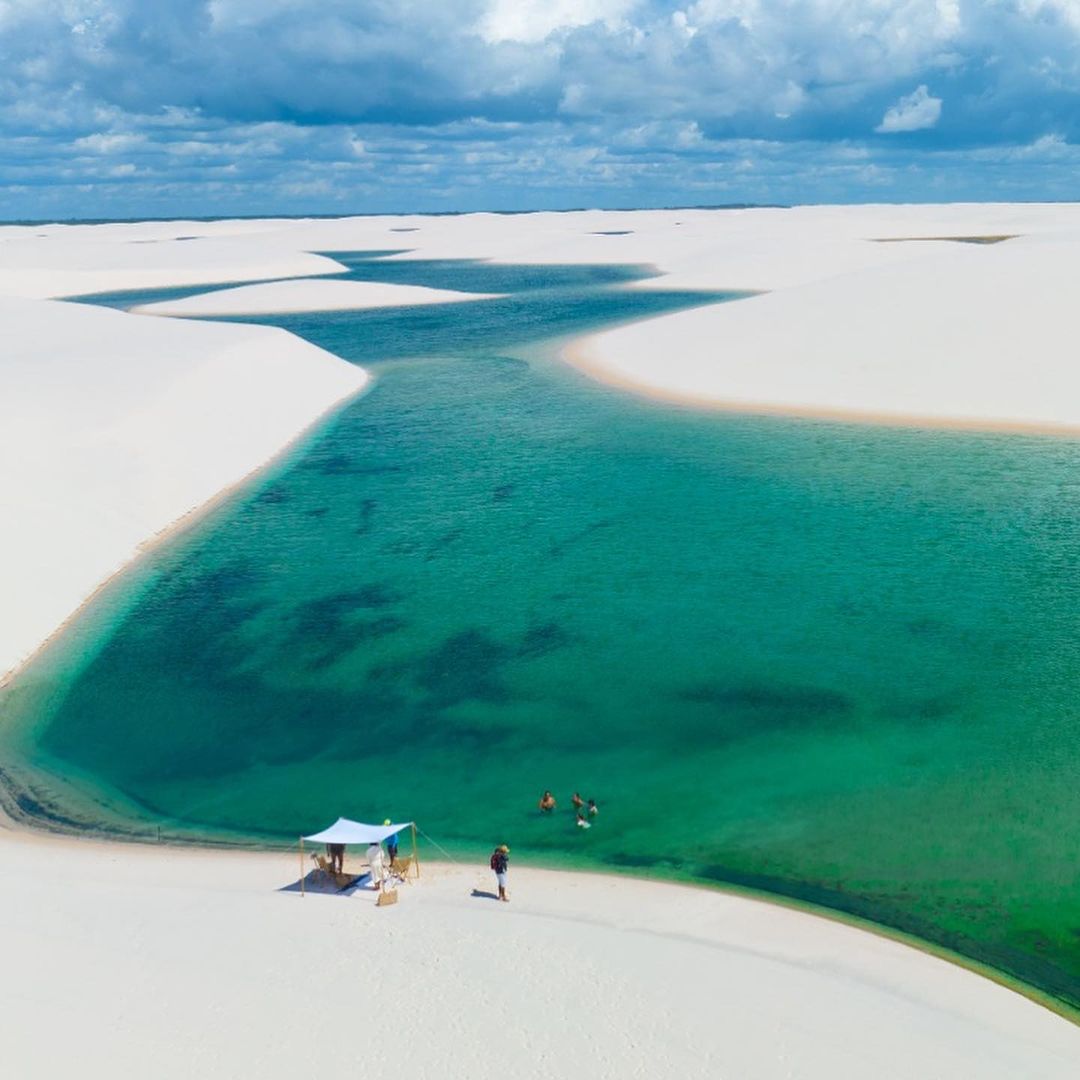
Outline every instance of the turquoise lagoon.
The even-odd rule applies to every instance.
[[[964,954],[1075,1006],[1080,1002],[1080,716],[1080,442],[1046,437],[902,429],[717,414],[655,403],[594,384],[555,358],[554,340],[603,324],[726,298],[618,288],[644,272],[635,268],[546,268],[386,261],[349,256],[350,276],[508,293],[506,299],[428,308],[265,318],[373,370],[375,386],[204,523],[149,555],[7,692],[3,771],[36,779],[22,794],[24,810],[175,835],[285,841],[337,816],[416,818],[428,835],[461,859],[506,840],[519,858],[743,886],[859,916]],[[581,832],[567,809],[575,788],[603,807],[595,829]],[[541,820],[534,805],[545,787],[560,798],[560,813]],[[168,293],[94,298],[125,305]]]

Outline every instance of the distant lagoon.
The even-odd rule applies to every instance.
[[[375,372],[375,386],[203,524],[153,551],[5,693],[2,770],[21,789],[25,812],[192,837],[288,841],[337,817],[413,819],[458,858],[506,840],[521,859],[743,886],[863,917],[981,961],[1075,1006],[1080,1004],[1080,721],[1080,442],[1039,436],[900,429],[713,413],[646,401],[592,383],[554,358],[553,340],[612,323],[732,297],[620,286],[648,272],[634,267],[521,267],[472,262],[393,262],[334,253],[355,278],[510,294],[504,299],[433,307],[243,319],[281,326]],[[595,828],[575,830],[568,797],[575,789],[601,803]],[[92,298],[122,307],[202,290],[188,288]],[[558,814],[541,819],[535,802],[547,787],[561,800]]]

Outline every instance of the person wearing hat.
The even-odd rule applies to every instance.
[[[391,866],[396,862],[398,850],[398,834],[395,832],[385,840],[387,853]],[[391,825],[391,820],[388,818],[384,820],[383,825],[387,826]]]
[[[506,891],[507,887],[509,854],[510,850],[507,845],[503,844],[495,848],[490,860],[490,867],[495,873],[498,886],[498,897],[500,901],[508,902],[509,898]]]

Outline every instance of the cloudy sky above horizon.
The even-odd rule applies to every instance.
[[[0,219],[241,213],[322,213],[820,202],[1076,199],[1080,160],[1080,0],[696,0],[319,0],[0,0]]]

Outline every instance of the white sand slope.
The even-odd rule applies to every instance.
[[[0,677],[30,655],[102,582],[129,562],[144,543],[266,462],[325,411],[366,384],[364,371],[284,332],[273,328],[168,322],[75,304],[0,299],[5,342],[0,357],[0,486],[6,507],[0,536]]]
[[[0,986],[5,1072],[21,1078],[50,1078],[69,1070],[77,1047],[77,1073],[86,1078],[145,1075],[182,1078],[404,1075],[421,1079],[585,1076],[597,1080],[662,1077],[827,1080],[1073,1080],[1080,1055],[1080,1029],[988,980],[894,942],[812,916],[715,892],[597,876],[512,869],[510,905],[471,896],[472,889],[491,890],[488,872],[427,865],[420,883],[401,888],[398,906],[378,910],[370,893],[300,896],[277,891],[296,879],[297,856],[228,854],[51,840],[13,834],[0,839],[0,854],[19,874],[0,897],[4,974]]]
[[[298,279],[248,285],[214,291],[178,299],[145,304],[130,309],[133,313],[184,317],[219,316],[352,310],[464,302],[496,298],[494,294],[469,293],[418,286],[372,282],[313,279]]]
[[[122,290],[340,273],[346,268],[328,257],[301,250],[272,232],[248,232],[235,236],[195,236],[193,224],[172,223],[174,236],[165,234],[159,222],[147,226],[47,227],[43,229],[0,228],[0,294],[32,298],[53,298]]]
[[[575,344],[566,354],[598,376],[663,396],[745,410],[760,409],[936,423],[962,422],[982,427],[1017,425],[1080,427],[1080,373],[1075,343],[1080,335],[1080,310],[1075,303],[1072,268],[1080,262],[1080,237],[1056,240],[1021,238],[991,246],[937,243],[918,245],[921,255],[896,266],[865,269],[727,304],[675,314],[603,333]]]

